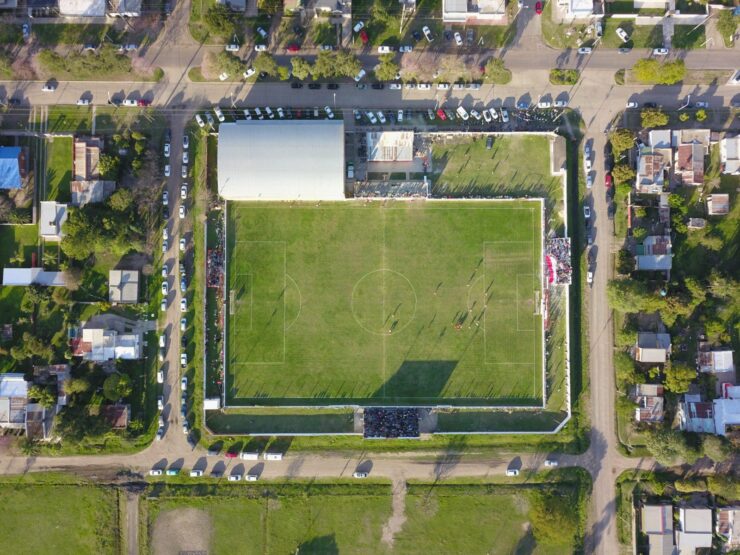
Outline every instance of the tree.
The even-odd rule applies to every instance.
[[[657,292],[649,285],[643,282],[627,279],[617,279],[608,282],[607,293],[610,305],[614,310],[624,313],[633,313],[644,312],[651,313],[656,311],[663,307],[665,303]]]
[[[650,128],[664,126],[668,124],[669,116],[660,109],[658,108],[646,108],[641,111],[641,123],[643,128]]]
[[[702,109],[697,110],[695,117],[697,121],[701,122],[707,119],[707,115],[706,110],[702,108]]]
[[[614,360],[616,380],[620,390],[622,391],[626,391],[627,387],[642,382],[644,378],[637,369],[633,360],[626,352],[619,352],[615,354]]]
[[[685,364],[679,363],[667,363],[665,369],[665,377],[664,384],[667,390],[677,394],[684,393],[688,390],[691,383],[697,376],[696,370]]]
[[[129,189],[119,188],[113,193],[112,193],[108,200],[108,205],[114,210],[118,212],[123,212],[129,209],[133,202],[133,194]]]
[[[215,64],[219,72],[225,73],[231,76],[240,76],[246,69],[246,64],[241,59],[230,52],[220,51],[216,57]]]
[[[65,390],[70,394],[76,394],[83,393],[87,392],[90,388],[90,383],[87,379],[83,377],[73,378],[68,381],[65,386]]]
[[[117,180],[119,174],[120,164],[120,159],[118,156],[106,154],[101,154],[98,161],[98,169],[103,179],[113,180]]]
[[[715,435],[710,435],[708,434],[703,436],[702,443],[702,450],[705,455],[717,463],[724,462],[728,457],[732,451],[727,441],[722,438]]]
[[[619,156],[625,151],[629,149],[634,145],[635,141],[634,133],[630,129],[620,128],[610,133],[609,138],[612,147],[612,151],[615,156]]]
[[[259,73],[263,72],[269,76],[278,76],[278,65],[271,54],[264,52],[260,52],[253,61],[253,68]]]
[[[721,299],[728,299],[732,298],[736,299],[740,299],[740,284],[731,278],[726,277],[722,275],[715,269],[710,273],[709,280],[709,289],[712,295]]]
[[[55,406],[57,398],[54,392],[50,386],[43,387],[35,384],[28,387],[28,397],[47,409],[49,409]]]
[[[626,275],[631,273],[635,268],[635,262],[634,257],[630,251],[626,249],[621,249],[618,254],[617,269],[620,274]]]
[[[633,67],[633,74],[638,81],[647,84],[653,84],[670,85],[675,84],[684,79],[686,70],[683,60],[678,60],[662,63],[656,59],[647,58],[638,60]]]
[[[643,241],[648,234],[648,229],[639,226],[632,229],[632,237],[639,243]]]
[[[533,491],[531,495],[529,519],[532,523],[533,533],[538,543],[550,545],[567,545],[571,543],[576,532],[580,516],[578,508],[579,504],[576,493],[571,490],[562,493],[548,489],[544,491]]]
[[[349,51],[341,50],[336,52],[336,66],[335,75],[338,76],[353,77],[359,73],[360,69],[362,69],[362,65],[356,55]]]
[[[279,79],[284,81],[289,79],[290,75],[290,72],[288,68],[284,66],[278,66],[277,71]]]
[[[659,428],[648,433],[646,437],[646,447],[660,464],[667,466],[674,464],[679,459],[684,457],[688,451],[685,439],[682,433],[666,429]]]
[[[238,24],[240,18],[227,4],[215,3],[206,12],[203,19],[205,25],[209,32],[220,37],[227,38],[236,33]]]
[[[375,69],[375,75],[378,80],[383,81],[390,81],[394,80],[396,75],[400,69],[394,58],[394,54],[384,54],[379,57],[379,63]]]
[[[131,380],[127,375],[118,373],[113,373],[106,378],[103,384],[103,393],[106,398],[112,401],[116,401],[130,395],[132,391]]]
[[[493,83],[502,85],[507,84],[511,81],[512,75],[511,71],[505,67],[503,59],[499,58],[492,58],[487,61],[485,68],[485,76],[488,81]]]
[[[679,116],[679,120],[682,122],[684,122],[688,121],[690,117],[688,113],[686,112],[682,112]]]
[[[330,78],[336,76],[336,65],[337,53],[334,51],[320,51],[316,58],[311,71],[314,79]]]
[[[729,41],[730,37],[734,36],[738,23],[739,18],[734,15],[732,9],[724,9],[719,12],[716,25],[718,30],[725,40],[726,45]]]
[[[294,77],[300,80],[305,80],[310,76],[312,69],[311,63],[305,60],[304,58],[296,56],[291,59],[292,72]]]
[[[20,452],[27,457],[33,457],[38,455],[40,451],[40,446],[38,441],[34,439],[27,436],[24,436],[18,439],[18,447]]]
[[[612,176],[614,180],[617,184],[630,183],[634,180],[635,176],[635,172],[627,163],[621,163],[614,166],[612,170]]]
[[[271,15],[277,14],[281,12],[283,7],[283,0],[258,0],[257,5],[259,13]]]

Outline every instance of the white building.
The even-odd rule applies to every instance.
[[[697,549],[702,548],[712,548],[712,510],[709,508],[679,508],[679,526],[676,532],[676,544],[680,555],[695,555]]]
[[[719,435],[727,435],[731,428],[740,427],[740,386],[733,386],[728,383],[722,385],[722,397],[713,401],[713,412],[715,432]]]
[[[120,334],[114,330],[95,328],[83,328],[80,338],[73,341],[73,356],[80,356],[85,360],[101,362],[116,359],[132,360],[141,358],[141,336],[137,334]]]
[[[45,271],[41,268],[3,268],[3,277],[2,286],[27,286],[32,284],[46,286],[57,286],[62,287],[66,286],[66,272]]]
[[[64,16],[79,17],[104,17],[106,14],[106,0],[59,0],[59,13]]]
[[[62,203],[58,203],[54,201],[40,201],[39,230],[39,235],[44,239],[52,241],[57,241],[61,240],[63,236],[62,227],[67,218],[67,205]]]
[[[228,200],[303,200],[307,201],[328,200],[344,200],[344,124],[342,120],[242,120],[232,123],[224,123],[219,127],[218,150],[218,189],[221,196]]]
[[[414,153],[413,147],[414,139],[414,131],[386,131],[384,132],[367,132],[366,137],[368,156],[368,162],[412,162]]]
[[[20,373],[6,373],[0,375],[0,428],[21,429],[25,429],[26,409],[28,402],[28,383],[24,378],[24,374]]]
[[[591,17],[593,14],[593,0],[558,0],[558,6],[564,11],[565,19],[583,19]]]
[[[726,137],[720,140],[720,158],[722,165],[722,173],[729,174],[740,175],[740,136],[735,136],[733,137]]]
[[[443,0],[443,21],[447,23],[486,24],[501,24],[506,23],[507,19],[505,8],[505,0]]]

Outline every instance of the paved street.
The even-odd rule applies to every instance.
[[[164,68],[165,76],[161,82],[61,82],[55,93],[42,93],[40,82],[0,82],[0,92],[22,99],[21,111],[37,105],[74,104],[83,94],[92,95],[94,104],[106,104],[109,96],[149,99],[168,117],[172,134],[170,162],[173,174],[167,181],[170,217],[167,223],[169,246],[165,255],[168,271],[166,378],[164,390],[166,437],[136,455],[51,458],[0,457],[0,473],[10,474],[58,469],[128,468],[142,472],[171,465],[175,467],[232,470],[243,462],[209,457],[187,445],[180,415],[180,300],[178,264],[184,260],[189,282],[192,275],[192,225],[179,217],[183,128],[196,110],[215,104],[226,106],[330,106],[346,110],[354,108],[413,108],[504,105],[511,108],[521,97],[535,102],[542,96],[567,96],[571,106],[581,112],[593,154],[594,187],[586,202],[593,208],[592,225],[595,235],[595,278],[587,294],[584,324],[589,326],[589,346],[591,448],[583,455],[560,457],[561,465],[577,465],[586,468],[594,478],[593,498],[586,544],[586,553],[612,554],[620,551],[616,537],[614,480],[623,469],[652,466],[650,461],[624,458],[616,449],[611,314],[607,304],[606,285],[612,270],[610,253],[617,248],[608,216],[604,185],[604,132],[629,99],[677,108],[689,93],[695,99],[708,100],[711,107],[725,106],[740,96],[740,87],[730,85],[657,87],[616,86],[613,77],[616,69],[630,66],[647,51],[620,54],[615,50],[597,50],[590,56],[580,56],[574,51],[557,52],[541,44],[537,20],[530,19],[520,27],[514,46],[500,51],[482,52],[481,58],[501,54],[514,76],[508,86],[485,85],[476,91],[358,90],[353,83],[342,83],[339,91],[291,89],[287,83],[193,83],[187,78],[188,70],[200,64],[205,51],[221,49],[196,44],[186,30],[190,1],[180,2],[159,40],[145,51],[147,65]],[[374,476],[391,478],[396,485],[409,478],[433,479],[468,476],[501,476],[513,460],[524,469],[540,469],[546,455],[526,455],[516,462],[516,454],[491,457],[439,453],[354,456],[340,454],[310,455],[288,453],[284,461],[243,465],[266,478],[291,477],[348,477],[362,463]],[[689,67],[737,69],[738,60],[735,51],[696,51],[681,55]],[[556,87],[549,84],[548,71],[557,66],[583,69],[581,81],[574,87]],[[184,236],[189,250],[180,253],[178,243]],[[374,63],[375,56],[362,57],[367,68]]]

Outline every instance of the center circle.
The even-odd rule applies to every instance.
[[[402,274],[389,269],[380,269],[368,273],[358,280],[352,291],[351,304],[352,314],[359,326],[369,333],[380,335],[392,335],[398,333],[410,324],[415,315],[417,299],[415,289],[409,280]]]

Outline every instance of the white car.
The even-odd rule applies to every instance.
[[[626,108],[631,109],[639,108],[638,107],[638,103],[635,101],[630,101],[626,103]]]
[[[668,54],[668,49],[664,48],[655,48],[657,49],[653,49],[653,55],[658,56],[664,56]]]
[[[370,123],[374,125],[377,124],[377,119],[375,115],[372,111],[368,111],[367,113],[366,111],[366,116],[370,122]]]
[[[409,45],[399,46],[399,52],[402,53],[409,53],[413,51],[413,47]]]
[[[490,108],[489,110],[491,118],[495,121],[498,120],[498,113],[495,108]]]
[[[220,107],[216,106],[214,108],[214,112],[220,122],[224,122],[225,121],[225,117]]]
[[[591,54],[592,50],[592,48],[590,47],[581,47],[579,48],[578,49],[578,54],[581,55],[587,55]]]
[[[165,263],[164,262],[161,272],[162,278],[165,279],[167,278],[169,272],[169,268],[167,264]],[[166,236],[166,228],[164,228],[165,234]]]
[[[252,474],[247,474],[245,477],[245,481],[254,482],[258,481],[259,477],[258,475]]]
[[[422,31],[426,40],[430,43],[434,40],[434,36],[433,38],[430,28],[427,26],[422,27]]]
[[[553,104],[554,107],[559,108],[563,108],[567,107],[569,101],[561,99],[560,100],[556,100]]]
[[[401,90],[402,88],[402,84],[400,83],[391,83],[388,85],[388,89],[391,90]]]
[[[186,165],[182,165],[181,168],[181,176],[183,179],[187,178],[188,172],[188,166]]]
[[[404,111],[401,109],[400,108],[397,112],[397,121],[398,123],[402,123],[404,118]]]
[[[378,111],[377,114],[378,119],[381,124],[385,124],[386,123],[386,119],[382,111]]]
[[[189,474],[190,477],[202,477],[203,475],[203,471],[201,470],[191,470]]]
[[[240,47],[238,44],[233,43],[231,44],[226,45],[225,50],[228,52],[238,52]]]
[[[200,128],[204,128],[205,126],[205,124],[203,120],[200,115],[201,114],[196,114],[195,117],[196,122]]]
[[[184,150],[182,154],[182,162],[183,164],[187,164],[189,163],[189,159],[188,152],[187,150]]]
[[[486,123],[491,123],[492,119],[492,118],[489,111],[484,109],[482,112],[483,119],[484,119]]]
[[[183,312],[187,312],[187,300],[184,298],[182,298],[180,304],[180,311]]]
[[[695,108],[707,108],[709,107],[709,103],[706,101],[698,101],[695,106],[697,107]]]
[[[161,289],[162,295],[166,297],[168,293],[168,285],[166,281],[163,281],[161,285]]]
[[[553,459],[546,459],[544,462],[544,466],[547,467],[558,467],[558,461]]]
[[[509,477],[515,477],[519,475],[519,470],[517,469],[507,469],[506,472],[506,476]]]
[[[330,119],[334,119],[334,115],[333,112],[329,106],[328,105],[324,107],[324,110],[329,120]]]
[[[507,123],[509,122],[509,117],[508,112],[506,109],[502,108],[501,111],[502,122]]]
[[[442,82],[438,83],[436,88],[439,90],[447,90],[450,88],[450,84],[448,83],[447,83]]]
[[[353,478],[363,479],[368,477],[368,473],[366,472],[361,472],[357,471],[353,473]]]
[[[264,115],[259,107],[254,107],[253,110],[257,119],[262,120],[264,119]]]
[[[356,76],[354,76],[355,83],[361,81],[364,76],[366,75],[366,71],[363,69],[362,68]]]
[[[138,104],[136,100],[134,99],[124,99],[122,103],[123,106],[132,107],[136,107]]]
[[[185,421],[184,423],[183,421],[182,430],[183,432],[186,436],[189,432],[189,425],[187,421]]]
[[[186,242],[185,238],[181,238],[179,242],[179,247],[180,251],[184,252],[186,249]]]
[[[267,36],[267,32],[261,27],[257,27],[256,31],[262,38],[266,38]]]
[[[591,285],[593,282],[593,273],[592,271],[588,271],[587,274],[587,284]]]
[[[584,157],[584,169],[587,173],[591,171],[592,169],[592,163],[590,157],[586,157],[585,159]]]
[[[187,377],[183,376],[181,380],[181,391],[187,391],[188,381]]]
[[[229,78],[229,74],[225,72],[222,72],[219,76],[219,80],[222,81],[224,81],[228,79]]]
[[[87,106],[91,104],[91,103],[90,99],[82,98],[81,98],[77,100],[76,103],[79,106]]]
[[[417,85],[417,89],[420,90],[430,90],[432,87],[431,83],[420,83]]]
[[[242,475],[240,474],[230,474],[228,477],[228,481],[240,481],[242,477]]]
[[[383,45],[378,47],[378,53],[383,54],[391,53],[394,51],[394,47],[388,46]]]
[[[243,112],[244,115],[247,120],[252,120],[252,116],[249,110],[250,109],[244,109]]]
[[[332,51],[334,50],[334,46],[332,45],[324,44],[319,47],[319,50],[324,51]]]
[[[163,334],[159,336],[159,346],[160,348],[164,348],[166,343],[166,340],[164,332]]]
[[[250,68],[243,72],[243,78],[246,79],[247,79],[256,73],[256,69],[255,71],[251,66]]]
[[[181,318],[180,322],[180,326],[181,332],[185,332],[187,328],[187,319],[185,318]]]
[[[48,84],[43,85],[42,90],[44,92],[52,92],[56,91],[57,87],[56,85],[51,83],[46,83]]]
[[[584,214],[584,218],[589,219],[591,215],[590,207],[588,206],[584,206],[583,210]]]
[[[161,302],[160,306],[160,310],[164,313],[167,309],[167,302],[164,298]]]
[[[354,33],[358,33],[365,27],[364,22],[361,21],[356,24],[355,25],[353,28]]]
[[[187,198],[187,185],[185,184],[183,184],[180,189],[180,196],[182,200],[186,200]]]
[[[459,32],[455,32],[454,35],[455,42],[457,46],[462,46],[463,44],[463,40],[461,35]]]
[[[185,209],[184,205],[180,205],[179,208],[179,217],[180,219],[184,219],[185,217]]]
[[[620,27],[618,27],[615,32],[617,32],[616,33],[623,43],[627,43],[629,40],[629,36],[625,30]]]
[[[163,371],[159,370],[157,373],[157,382],[158,384],[162,384],[164,381],[164,375]]]
[[[591,189],[593,186],[593,176],[589,173],[587,176],[587,181],[586,183],[587,189]]]
[[[149,471],[149,475],[152,476],[161,476],[163,473],[164,472],[160,469],[152,469]]]
[[[170,177],[171,173],[171,166],[168,164],[166,164],[164,168],[164,176],[166,177]]]
[[[285,113],[281,106],[276,109],[279,119],[284,119],[285,117]]]
[[[275,115],[271,108],[268,106],[269,107],[265,107],[265,112],[267,115],[269,119],[274,119]]]
[[[475,119],[479,121],[480,121],[482,116],[476,110],[472,109],[470,111],[470,115]]]
[[[537,106],[540,109],[547,109],[551,108],[552,105],[550,101],[546,100],[542,100],[538,101]]]
[[[459,106],[456,110],[457,115],[464,121],[466,121],[469,119],[469,115],[467,111],[461,106]]]
[[[164,407],[164,401],[163,396],[158,396],[157,399],[157,406],[159,411],[162,411]]]
[[[165,143],[164,146],[164,156],[167,158],[171,157],[170,156],[170,143]]]
[[[262,44],[259,44],[255,45],[254,49],[256,52],[260,52],[267,51],[267,45]]]

